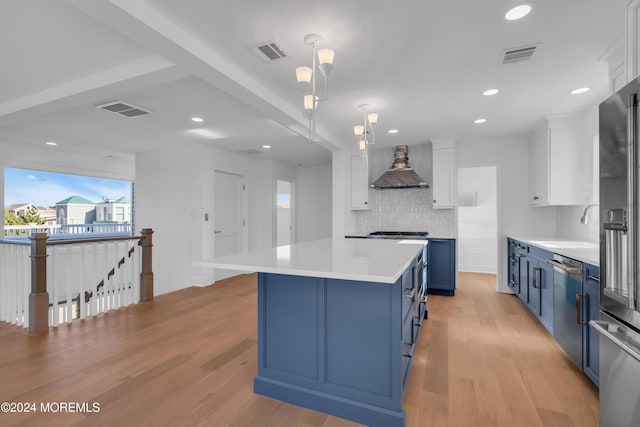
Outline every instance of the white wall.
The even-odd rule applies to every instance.
[[[332,164],[318,166],[299,166],[296,170],[296,217],[297,231],[296,242],[303,242],[332,237]]]
[[[156,294],[162,294],[183,288],[190,285],[205,285],[214,282],[214,273],[212,269],[192,266],[193,260],[212,259],[214,243],[214,170],[245,176],[247,181],[245,200],[247,215],[247,246],[249,250],[271,247],[274,243],[275,199],[275,178],[295,176],[295,167],[276,162],[250,159],[207,146],[195,144],[181,148],[140,153],[136,157],[136,220],[139,227],[154,228],[154,273]],[[209,213],[209,221],[204,220],[204,213]]]
[[[135,161],[133,155],[118,153],[116,157],[110,157],[89,155],[72,151],[66,151],[59,146],[38,148],[26,147],[0,141],[0,167],[2,171],[0,175],[0,202],[4,206],[4,167],[19,168],[98,177],[135,181]],[[0,212],[0,220],[4,225],[4,208]]]
[[[506,235],[531,235],[552,236],[556,234],[556,207],[545,207],[533,208],[528,206],[528,145],[525,137],[514,137],[506,139],[462,141],[456,141],[456,157],[457,167],[482,166],[493,165],[497,166],[498,194],[498,257],[499,265],[497,277],[497,289],[501,292],[510,292],[507,283],[507,268]]]

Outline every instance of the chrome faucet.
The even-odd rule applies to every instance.
[[[595,206],[599,206],[599,204],[597,203],[593,203],[588,205],[587,205],[580,220],[581,223],[583,224],[587,224],[588,222],[588,214],[590,209]]]

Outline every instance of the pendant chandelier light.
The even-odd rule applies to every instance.
[[[378,113],[368,113],[369,104],[362,104],[358,106],[363,112],[363,125],[357,125],[353,127],[354,133],[357,138],[358,147],[362,156],[366,156],[368,151],[369,146],[375,144],[375,137],[374,128],[378,121]]]
[[[329,48],[324,48],[317,50],[317,44],[322,42],[322,37],[317,34],[309,34],[304,37],[304,43],[312,47],[313,51],[312,66],[300,66],[296,68],[296,74],[299,91],[304,94],[303,100],[304,110],[303,116],[309,120],[309,139],[311,142],[315,129],[315,112],[319,102],[327,99],[327,78],[333,67],[334,51]],[[316,83],[317,68],[324,75],[322,95],[319,95],[320,91]]]

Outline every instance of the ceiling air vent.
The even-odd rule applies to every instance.
[[[287,58],[289,56],[282,47],[274,40],[270,40],[251,47],[250,48],[262,61],[266,62],[270,62]]]
[[[261,154],[265,152],[255,149],[244,149],[242,150],[238,150],[238,152],[246,154],[252,154],[250,155]]]
[[[531,59],[538,45],[533,45],[529,46],[514,48],[506,49],[502,54],[502,64],[515,63],[517,62]]]
[[[150,114],[151,112],[135,106],[125,103],[121,101],[116,101],[96,106],[96,108],[108,111],[121,116],[129,118],[134,118]]]

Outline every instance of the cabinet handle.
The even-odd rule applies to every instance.
[[[535,196],[534,195],[533,200],[539,200],[539,196]]]
[[[365,201],[364,204],[367,205],[368,203],[369,202]]]
[[[585,323],[581,318],[581,303],[583,295],[584,294],[576,294],[576,323],[579,325],[584,325]]]
[[[537,286],[537,270],[539,270],[539,268],[535,267],[537,268],[533,268],[533,280],[532,284],[533,288],[538,289],[539,289],[539,286]]]
[[[433,201],[434,205],[436,202],[435,198]]]
[[[596,277],[591,275],[587,275],[587,280],[591,280],[599,283],[600,281],[599,282],[599,277]]]

